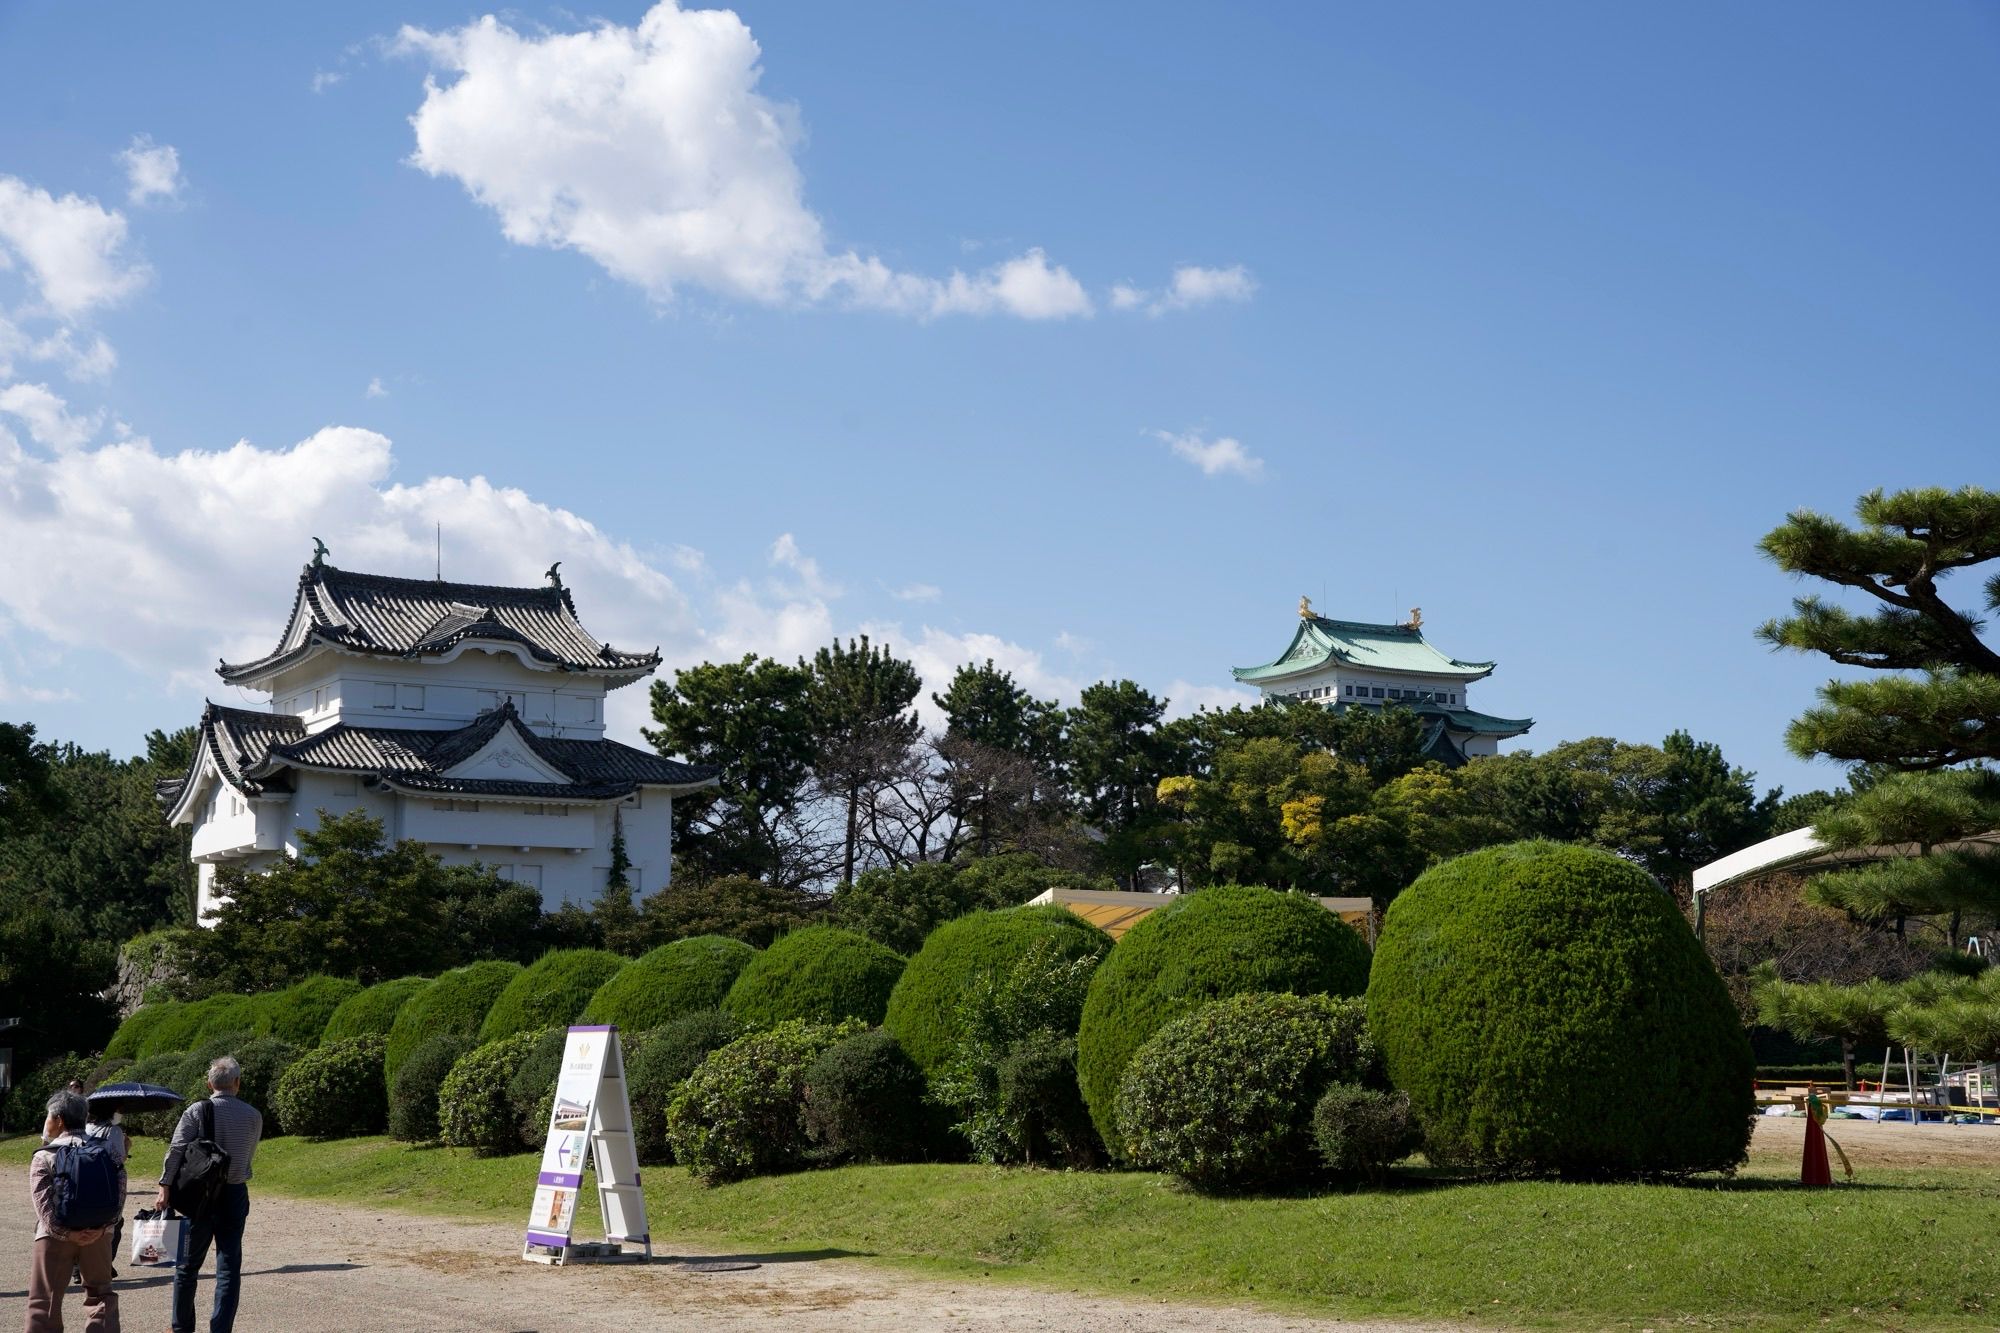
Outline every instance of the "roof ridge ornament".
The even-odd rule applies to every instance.
[[[325,567],[326,556],[330,553],[329,549],[321,539],[315,536],[312,540],[315,548],[311,564],[312,568],[321,568]]]
[[[558,560],[544,573],[549,583],[550,587],[558,591],[562,590],[564,586],[558,571],[562,562]]]
[[[1420,607],[1411,607],[1410,612],[1410,617],[1405,627],[1414,631],[1422,628],[1422,613]]]
[[[1298,613],[1301,620],[1311,620],[1315,618],[1315,613],[1311,605],[1309,597],[1302,595],[1299,601]]]

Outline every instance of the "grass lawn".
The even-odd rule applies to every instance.
[[[842,1168],[702,1189],[678,1169],[654,1169],[645,1181],[656,1246],[842,1249],[921,1271],[1196,1302],[1257,1302],[1282,1309],[1352,1317],[1459,1319],[1494,1325],[1637,1329],[1681,1325],[1765,1328],[1993,1328],[2000,1316],[2000,1170],[1975,1159],[1924,1165],[1874,1165],[1856,1151],[1863,1184],[1819,1192],[1788,1187],[1797,1158],[1765,1152],[1737,1180],[1684,1186],[1444,1183],[1414,1175],[1383,1191],[1240,1199],[1202,1198],[1154,1174],[1070,1174],[957,1165]],[[274,1193],[509,1222],[521,1221],[532,1192],[533,1158],[486,1159],[372,1139],[319,1144],[278,1138],[258,1150],[257,1187]],[[0,1143],[0,1161],[23,1163],[33,1140]],[[158,1145],[144,1144],[134,1165],[157,1162]]]

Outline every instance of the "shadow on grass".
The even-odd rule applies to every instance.
[[[1643,1187],[1656,1190],[1730,1194],[1823,1193],[1829,1196],[1855,1191],[1882,1194],[1901,1192],[1935,1193],[1952,1191],[1954,1186],[1917,1179],[1861,1179],[1828,1187],[1806,1187],[1794,1178],[1762,1175],[1703,1175],[1669,1178],[1563,1178],[1558,1176],[1487,1174],[1463,1169],[1428,1166],[1401,1166],[1379,1181],[1315,1178],[1242,1190],[1204,1189],[1169,1175],[1161,1177],[1169,1189],[1194,1197],[1218,1200],[1303,1200],[1345,1198],[1388,1198],[1430,1195],[1455,1190],[1476,1191],[1521,1185]]]

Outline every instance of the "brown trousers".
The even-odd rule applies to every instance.
[[[83,1303],[86,1333],[119,1333],[118,1297],[111,1287],[113,1276],[113,1231],[106,1227],[95,1240],[82,1244],[49,1236],[35,1240],[30,1268],[25,1333],[63,1333],[62,1301],[73,1273],[80,1269],[84,1285]]]

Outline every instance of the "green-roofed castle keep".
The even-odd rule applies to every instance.
[[[1497,663],[1465,661],[1442,654],[1423,636],[1421,612],[1413,608],[1409,622],[1382,624],[1332,619],[1315,613],[1307,599],[1301,597],[1297,627],[1287,648],[1267,665],[1233,668],[1236,680],[1256,686],[1265,697],[1318,702],[1329,708],[1405,706],[1426,720],[1425,754],[1450,765],[1497,752],[1499,741],[1526,734],[1533,719],[1506,719],[1472,710],[1468,700],[1469,686],[1491,674]]]

